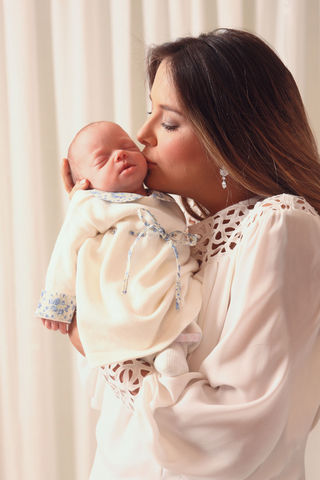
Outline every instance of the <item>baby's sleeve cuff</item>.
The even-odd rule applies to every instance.
[[[51,292],[43,289],[35,314],[38,318],[39,317],[55,321],[71,324],[73,317],[76,307],[76,297],[74,296],[56,292]]]

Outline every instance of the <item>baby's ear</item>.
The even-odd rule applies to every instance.
[[[74,183],[72,177],[71,170],[69,162],[67,158],[63,158],[61,164],[61,174],[65,189],[69,194],[74,187]]]

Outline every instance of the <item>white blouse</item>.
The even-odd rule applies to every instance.
[[[320,216],[303,198],[283,194],[262,200],[255,198],[240,202],[191,227],[191,231],[202,236],[193,254],[202,264],[198,275],[203,283],[203,303],[199,321],[203,336],[201,344],[189,357],[190,372],[177,377],[166,377],[154,372],[143,378],[133,365],[130,374],[121,375],[121,367],[106,371],[109,383],[105,381],[100,368],[96,382],[91,378],[94,406],[102,409],[97,428],[97,450],[90,480],[156,480],[160,479],[263,480],[304,480],[304,452],[308,434],[316,422],[320,404],[320,294]],[[133,412],[113,393],[126,396],[130,389],[123,378],[133,385],[136,381],[142,385]]]

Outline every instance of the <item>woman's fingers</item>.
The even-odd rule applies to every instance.
[[[69,193],[69,198],[71,199],[75,192],[79,190],[85,190],[89,188],[89,181],[86,179],[82,179],[74,185],[72,189]]]

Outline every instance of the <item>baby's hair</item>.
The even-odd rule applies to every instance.
[[[74,183],[75,183],[80,180],[81,180],[80,176],[78,172],[74,149],[75,151],[75,146],[78,139],[81,135],[83,133],[92,127],[101,124],[108,124],[109,122],[102,120],[98,121],[92,122],[86,125],[79,130],[74,137],[70,144],[68,149],[67,158],[69,162],[71,173],[72,179]]]

